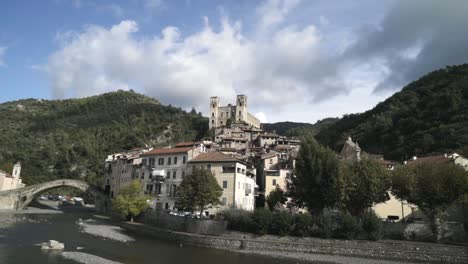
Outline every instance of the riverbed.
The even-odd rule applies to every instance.
[[[84,232],[79,220],[85,221],[92,218],[92,214],[84,213],[38,214],[2,214],[0,216],[0,264],[20,264],[31,263],[38,264],[47,263],[74,264],[78,262],[62,257],[62,252],[80,252],[85,253],[116,262],[128,264],[175,264],[198,263],[213,264],[217,263],[230,264],[238,263],[247,264],[278,263],[287,264],[298,263],[296,261],[245,254],[214,249],[190,247],[167,241],[163,241],[126,233],[122,230],[122,234],[132,237],[133,241],[124,242],[102,236],[98,236]],[[39,244],[49,240],[56,240],[65,244],[65,251],[45,251],[40,249]]]

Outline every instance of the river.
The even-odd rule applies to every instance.
[[[77,262],[65,259],[58,253],[43,251],[36,245],[52,239],[65,243],[65,251],[78,251],[96,255],[103,258],[127,264],[184,264],[188,263],[223,264],[229,264],[240,263],[244,264],[279,263],[286,264],[298,262],[281,259],[236,253],[222,250],[181,246],[171,242],[147,238],[130,234],[136,240],[132,242],[120,242],[107,239],[80,232],[80,228],[76,221],[80,218],[85,219],[90,218],[92,214],[74,213],[64,213],[60,214],[46,214],[10,215],[0,214],[0,264],[29,264],[56,263],[64,264]]]

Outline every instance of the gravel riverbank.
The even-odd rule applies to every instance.
[[[66,259],[68,259],[73,260],[79,263],[88,264],[122,264],[121,262],[117,262],[106,259],[93,255],[87,253],[79,252],[64,252],[60,255]]]
[[[135,239],[125,234],[124,233],[124,229],[118,226],[107,225],[99,221],[92,219],[82,221],[78,221],[79,226],[80,225],[82,232],[97,236],[122,242],[131,242],[135,240]]]

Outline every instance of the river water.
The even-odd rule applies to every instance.
[[[184,264],[188,263],[223,264],[232,264],[237,263],[248,264],[277,263],[288,264],[297,262],[259,256],[248,255],[221,250],[183,246],[179,247],[176,243],[128,234],[136,240],[132,242],[120,242],[107,239],[80,232],[79,226],[76,222],[80,218],[85,219],[90,218],[91,214],[67,213],[61,214],[0,215],[0,264],[29,264],[56,263],[64,264],[77,262],[64,259],[60,254],[41,250],[39,246],[35,245],[52,239],[65,243],[65,251],[77,251],[83,252],[99,256],[103,258],[128,264]],[[84,249],[77,250],[77,246]]]

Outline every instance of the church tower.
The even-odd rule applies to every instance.
[[[236,118],[236,122],[243,121],[243,122],[247,122],[248,111],[247,108],[247,96],[245,95],[237,95],[236,114],[235,113]]]
[[[210,97],[209,117],[209,128],[218,127],[219,125],[218,115],[219,109],[219,98],[217,97]]]

